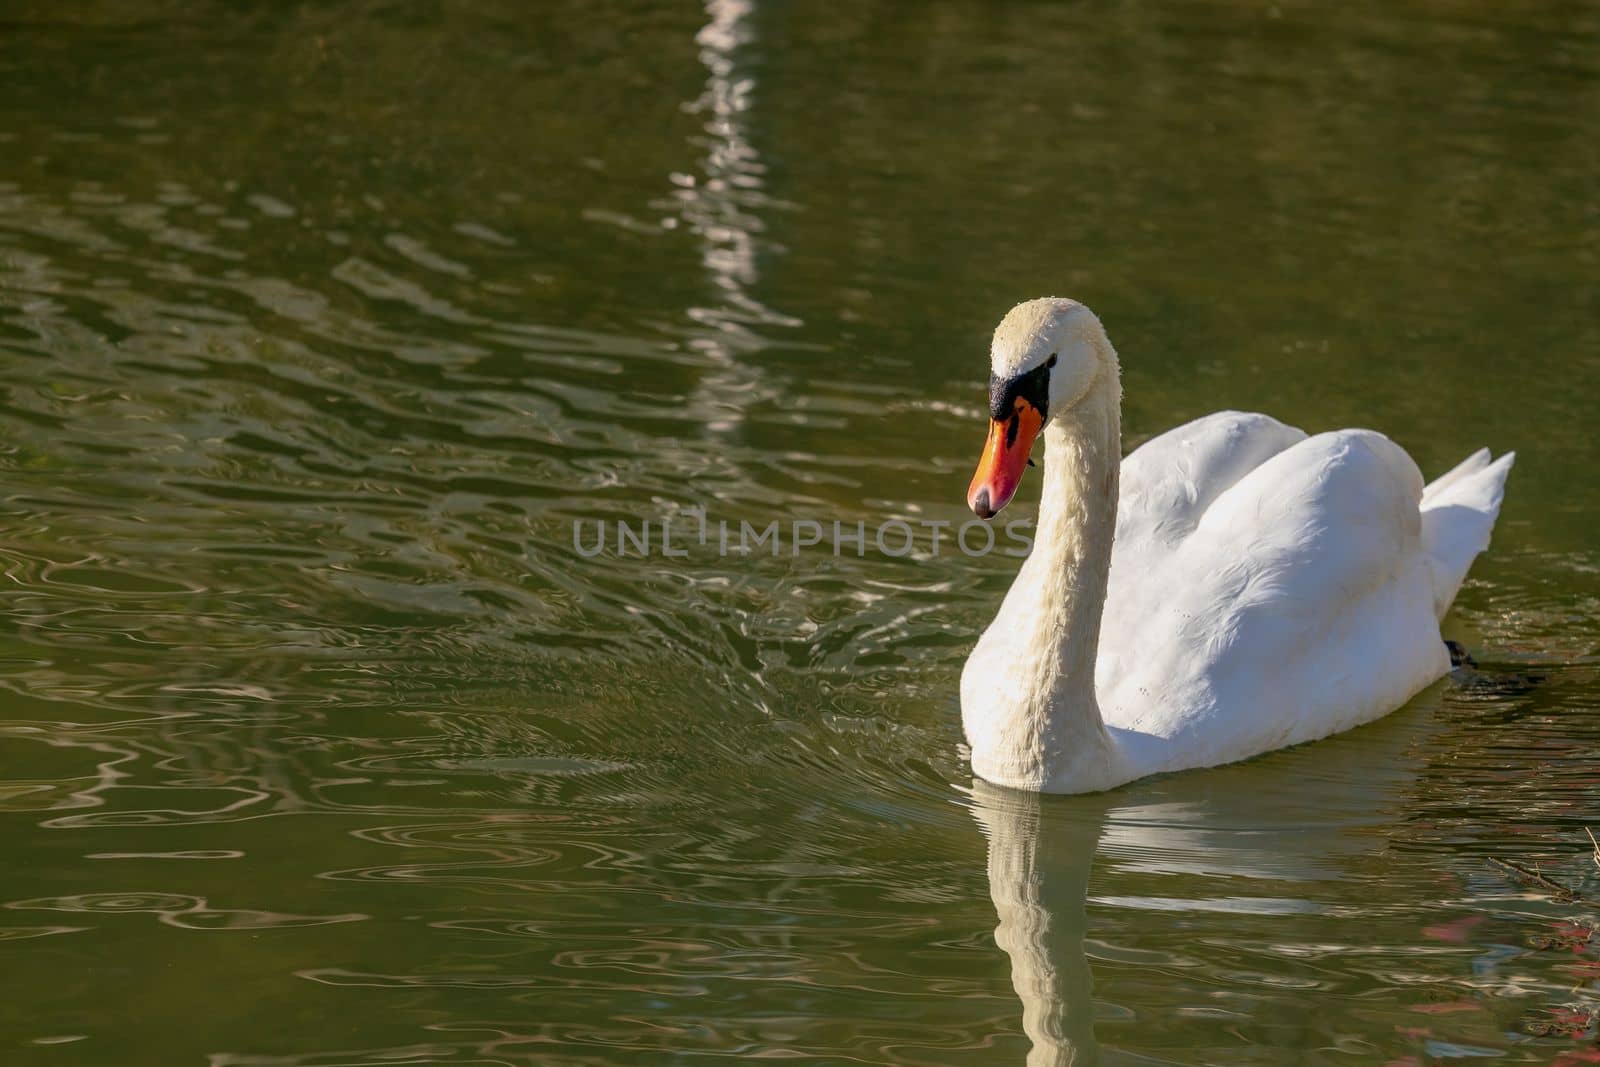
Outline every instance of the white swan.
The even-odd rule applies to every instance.
[[[1263,415],[1223,411],[1171,430],[1120,460],[1120,388],[1117,356],[1093,312],[1070,299],[1040,299],[1017,305],[998,325],[991,348],[990,435],[967,499],[978,516],[989,519],[1011,499],[1041,430],[1047,457],[1035,546],[965,666],[961,682],[962,717],[974,772],[992,783],[1067,794],[1107,789],[1150,774],[1225,763],[1333,734],[1387,714],[1451,669],[1438,624],[1476,555],[1486,547],[1514,455],[1478,452],[1426,488],[1412,458],[1372,430],[1344,430],[1311,436]]]

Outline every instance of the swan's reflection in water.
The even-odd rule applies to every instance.
[[[1023,1005],[1023,1027],[1032,1044],[1028,1065],[1086,1064],[1098,1059],[1093,1030],[1092,980],[1083,945],[1086,930],[1085,897],[1091,868],[1105,813],[1103,805],[1071,805],[1045,815],[1046,798],[980,782],[974,782],[974,814],[988,839],[988,879],[998,919],[995,940],[1010,958],[1013,986]]]
[[[1346,736],[1243,764],[1147,781],[1104,794],[1063,797],[1022,792],[974,781],[972,812],[987,840],[987,875],[998,922],[994,939],[1010,960],[1012,985],[1021,1002],[1023,1028],[1031,1043],[1028,1067],[1082,1067],[1102,1060],[1096,1037],[1089,908],[1135,909],[1157,923],[1161,915],[1193,910],[1285,913],[1320,910],[1328,884],[1353,879],[1358,858],[1387,847],[1383,834],[1421,764],[1413,756],[1418,720],[1403,713]],[[1169,896],[1090,896],[1090,884],[1096,859],[1122,874],[1183,877],[1190,889]],[[1196,876],[1229,888],[1223,895],[1197,900],[1191,884]],[[1288,897],[1261,893],[1264,883],[1280,888],[1286,883],[1307,883],[1305,891]],[[1203,960],[1167,959],[1167,966],[1204,967]]]

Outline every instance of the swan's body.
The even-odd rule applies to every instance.
[[[1012,443],[1019,436],[1006,417],[1027,414],[1028,379],[1044,410],[1045,476],[1035,547],[967,663],[962,680],[963,721],[977,775],[1000,784],[1054,792],[1098,791],[1154,773],[1226,763],[1345,730],[1393,711],[1451,668],[1438,625],[1476,555],[1487,545],[1512,457],[1478,453],[1425,489],[1417,464],[1393,442],[1369,430],[1346,430],[1311,436],[1263,415],[1222,412],[1176,428],[1120,459],[1120,391],[1115,353],[1092,312],[1068,300],[1041,300],[1018,305],[997,330],[993,350],[996,432]],[[991,514],[1008,499],[1015,481],[981,467],[971,490],[975,511]],[[1024,461],[991,438],[995,469]]]

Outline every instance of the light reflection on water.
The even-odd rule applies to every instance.
[[[1592,397],[1600,367],[1593,280],[1593,12],[1458,5],[1424,15],[1283,6],[1271,23],[1226,4],[1101,12],[862,8],[820,15],[734,0],[704,9],[469,6],[407,20],[379,6],[240,13],[31,12],[18,20],[17,92],[0,110],[0,496],[3,500],[0,754],[0,944],[26,982],[0,1005],[6,1063],[655,1063],[712,1054],[864,1062],[1371,1062],[1480,1056],[1539,1063],[1594,1047],[1595,909],[1510,880],[1486,859],[1511,859],[1600,898],[1587,836],[1596,798],[1595,580]],[[1389,430],[1434,471],[1485,442],[1521,453],[1501,531],[1449,624],[1484,666],[1356,734],[1237,767],[1139,784],[1103,797],[1037,799],[972,785],[960,754],[954,684],[967,649],[1007,583],[1013,560],[835,555],[585,559],[570,547],[573,520],[644,520],[708,505],[732,520],[959,518],[981,416],[984,334],[1007,304],[1045,289],[1085,296],[1104,315],[1126,358],[1129,443],[1210,408],[1261,406],[1315,428],[1354,420]]]

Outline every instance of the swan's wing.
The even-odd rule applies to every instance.
[[[1107,724],[1165,742],[1157,747],[1187,767],[1221,762],[1341,731],[1392,710],[1449,668],[1433,612],[1432,579],[1421,539],[1421,476],[1410,456],[1379,434],[1351,429],[1276,445],[1297,432],[1259,416],[1232,416],[1200,440],[1225,444],[1185,466],[1193,503],[1174,497],[1140,502],[1149,512],[1114,551],[1096,682]],[[1134,492],[1170,491],[1171,476],[1135,469]],[[1271,452],[1243,471],[1250,458]]]
[[[1131,546],[1151,539],[1170,547],[1192,532],[1195,524],[1218,497],[1273,456],[1307,438],[1305,433],[1265,415],[1230,411],[1212,414],[1172,429],[1135,449],[1121,464],[1116,544]]]

